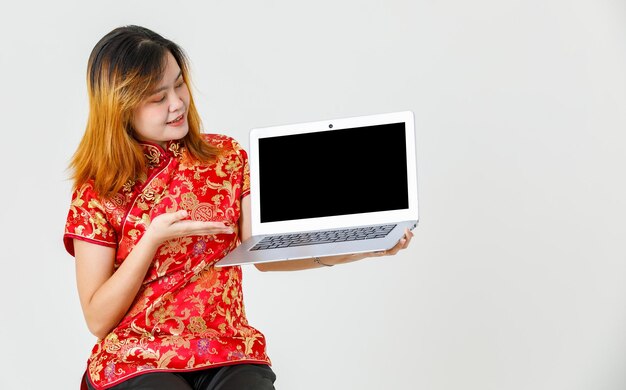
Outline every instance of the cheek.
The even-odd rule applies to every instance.
[[[139,112],[137,111],[139,110],[135,110],[132,115],[130,122],[131,125],[133,130],[136,131],[136,129],[137,129],[141,127],[141,117]]]
[[[181,100],[183,100],[185,107],[189,107],[190,97],[189,91],[186,85],[182,88],[182,90],[180,96]]]
[[[148,134],[153,130],[161,126],[167,117],[167,113],[164,114],[158,110],[152,109],[145,107],[136,111],[133,117],[132,122],[134,130],[141,135]]]

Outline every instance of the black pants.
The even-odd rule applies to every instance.
[[[146,373],[130,379],[110,389],[115,390],[139,389],[144,390],[189,390],[275,390],[273,384],[276,378],[274,373],[268,365],[244,364],[235,365],[190,372],[173,373],[167,372]],[[94,389],[90,382],[86,379],[89,390]]]

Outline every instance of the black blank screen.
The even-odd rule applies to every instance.
[[[259,140],[260,204],[261,222],[272,222],[379,211],[408,209],[408,191],[406,161],[405,123],[389,124],[265,138]]]

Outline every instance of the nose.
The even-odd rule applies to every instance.
[[[184,107],[184,102],[181,94],[175,92],[171,94],[170,95],[169,108],[170,112],[174,112],[178,111],[182,108]]]

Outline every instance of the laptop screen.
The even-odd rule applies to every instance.
[[[260,218],[262,223],[405,209],[409,208],[405,122],[263,138],[258,143]]]

